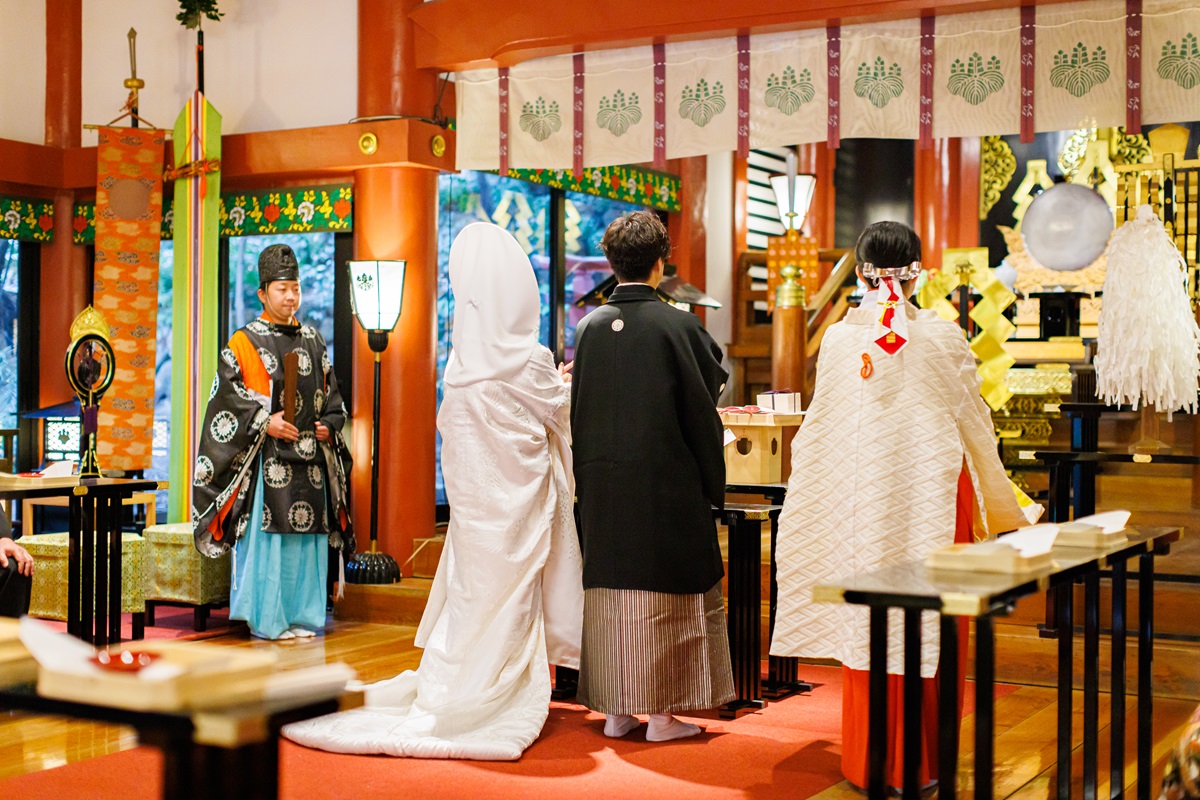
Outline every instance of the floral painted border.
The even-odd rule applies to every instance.
[[[0,238],[13,239],[24,241],[47,242],[53,240],[54,215],[53,202],[45,199],[0,196]]]
[[[680,211],[680,178],[674,175],[628,166],[584,168],[581,180],[576,181],[570,170],[526,169],[508,169],[508,177],[556,188],[589,194],[612,200],[643,205],[670,212]]]
[[[282,189],[224,193],[221,198],[219,235],[228,237],[253,235],[334,231],[350,231],[353,227],[353,191],[350,185],[319,186]],[[94,203],[74,205],[73,240],[76,244],[94,244]],[[168,192],[164,202],[161,238],[168,239],[173,237],[173,198]]]
[[[77,245],[87,245],[94,244],[95,236],[95,208],[94,203],[77,203],[73,205],[72,237],[73,243]]]
[[[235,236],[277,233],[300,233],[324,231],[350,231],[352,227],[352,188],[348,185],[341,186],[303,187],[263,192],[223,194],[220,218],[222,236]]]

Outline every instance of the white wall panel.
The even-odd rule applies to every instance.
[[[226,16],[218,22],[205,21],[205,92],[223,117],[225,134],[345,123],[355,115],[357,102],[357,5],[355,0],[223,0],[220,5]],[[154,124],[170,129],[195,85],[195,35],[175,21],[178,4],[164,0],[83,0],[83,122],[106,123],[117,114],[127,95],[121,83],[129,73],[127,33],[132,26],[138,33],[138,74],[147,82],[141,97],[141,115]],[[95,133],[86,132],[83,144],[95,144]]]
[[[732,337],[732,310],[733,306],[732,263],[734,214],[733,203],[733,176],[734,158],[732,152],[710,154],[707,158],[707,172],[705,216],[706,246],[706,293],[722,303],[722,309],[706,309],[706,328],[725,352]],[[729,370],[730,364],[727,358],[724,366]]]
[[[44,143],[46,68],[46,17],[44,0],[0,0],[0,137],[39,144]]]

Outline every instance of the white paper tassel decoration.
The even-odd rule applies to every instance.
[[[1136,410],[1141,403],[1153,404],[1158,411],[1196,410],[1200,361],[1200,333],[1188,298],[1186,264],[1160,221],[1147,204],[1138,208],[1137,219],[1118,228],[1109,242],[1095,365],[1098,397],[1107,403],[1130,405]]]

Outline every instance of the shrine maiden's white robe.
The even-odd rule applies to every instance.
[[[812,587],[925,557],[934,549],[954,543],[958,478],[965,462],[975,490],[977,535],[1005,532],[1027,524],[1000,462],[989,409],[981,398],[976,364],[960,327],[907,303],[909,344],[893,357],[874,344],[876,309],[873,291],[844,320],[828,329],[821,346],[813,401],[792,445],[792,471],[778,532],[778,607],[771,654],[835,659],[852,669],[868,669],[869,624],[867,607],[812,602]],[[922,677],[933,677],[937,667],[937,616],[927,612],[922,618]],[[889,673],[902,674],[902,615],[895,609],[889,619]],[[864,379],[864,354],[871,356],[871,375]]]

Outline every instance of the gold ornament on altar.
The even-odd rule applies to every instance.
[[[1068,182],[1089,186],[1099,193],[1111,208],[1116,208],[1117,224],[1121,221],[1120,187],[1122,179],[1121,173],[1150,158],[1150,146],[1147,138],[1139,134],[1128,134],[1123,127],[1108,128],[1083,128],[1074,132],[1060,151],[1057,162]],[[1013,215],[1017,224],[1013,228],[997,226],[1005,240],[1009,252],[1006,260],[1017,272],[1015,289],[1022,294],[1058,288],[1094,295],[1103,287],[1107,262],[1102,254],[1083,269],[1068,271],[1052,270],[1037,261],[1027,249],[1021,235],[1021,224],[1027,209],[1036,195],[1053,185],[1043,161],[1029,161],[1027,173],[1014,196],[1017,207]]]
[[[1015,156],[1009,144],[1000,136],[981,137],[980,197],[979,220],[985,220],[991,210],[1000,199],[1004,190],[1009,184],[1015,174],[1016,166]]]
[[[1116,201],[1116,223],[1118,227],[1136,218],[1137,208],[1143,204],[1149,205],[1165,226],[1187,264],[1189,279],[1189,290],[1194,304],[1200,301],[1200,190],[1200,158],[1189,160],[1185,157],[1190,131],[1176,124],[1166,124],[1157,128],[1148,135],[1153,161],[1116,166],[1116,171],[1120,180]]]
[[[805,287],[799,283],[800,269],[794,264],[788,263],[779,270],[780,279],[772,296],[775,307],[785,308],[796,307],[803,307],[806,303],[806,296]]]
[[[1083,163],[1088,146],[1097,140],[1097,128],[1082,128],[1073,132],[1060,152],[1057,161],[1060,170],[1064,177],[1069,181],[1073,179]]]
[[[70,329],[71,343],[67,350],[65,364],[68,381],[80,401],[84,446],[78,473],[81,479],[101,477],[96,450],[99,403],[104,393],[111,385],[115,376],[116,359],[110,340],[110,329],[103,315],[92,306],[88,306],[74,320]]]
[[[1141,134],[1128,134],[1124,127],[1114,128],[1112,133],[1110,154],[1115,164],[1126,165],[1138,164],[1152,160],[1152,156],[1148,138]]]
[[[920,307],[932,309],[944,319],[957,322],[961,312],[947,298],[950,293],[962,287],[973,287],[981,296],[968,315],[977,327],[978,333],[971,341],[970,348],[980,363],[978,368],[982,383],[982,397],[994,411],[1002,408],[1013,394],[1005,382],[1005,373],[1016,361],[1004,348],[1003,343],[1016,332],[1016,327],[1002,314],[1017,298],[995,276],[988,266],[988,248],[958,248],[943,250],[943,263],[939,272],[931,274],[917,295]]]
[[[1069,290],[1094,295],[1102,289],[1106,272],[1106,258],[1103,254],[1090,265],[1080,270],[1065,272],[1052,270],[1040,264],[1027,250],[1021,232],[1006,226],[997,226],[1003,237],[1008,249],[1006,260],[1016,271],[1017,276],[1014,288],[1023,295],[1060,286]]]
[[[1018,230],[1027,209],[1037,195],[1055,184],[1047,172],[1047,162],[1043,159],[1028,160],[1026,174],[1014,193],[1013,199],[1016,204],[1013,215]]]

